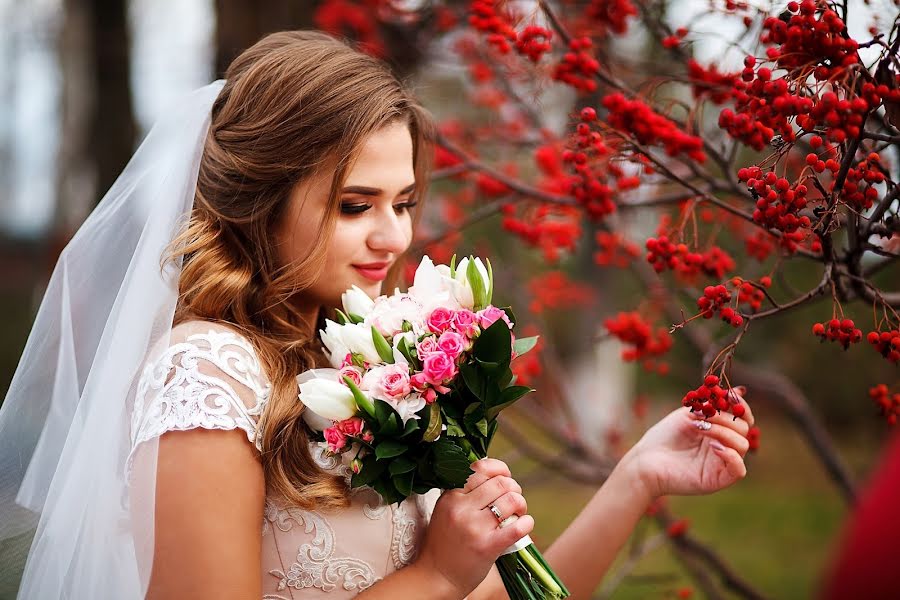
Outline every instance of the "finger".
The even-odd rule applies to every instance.
[[[744,419],[735,417],[731,414],[726,412],[720,412],[707,419],[700,413],[691,413],[693,418],[698,421],[707,420],[711,423],[716,424],[733,429],[741,435],[746,437],[749,430],[750,426]]]
[[[484,482],[469,493],[470,500],[474,502],[479,509],[484,508],[493,503],[501,496],[509,492],[513,492],[521,494],[522,490],[520,486],[515,480],[510,477],[499,475]]]
[[[755,422],[755,418],[749,405],[744,396],[746,393],[746,386],[736,386],[735,388],[731,388],[730,393],[731,397],[733,398],[743,405],[745,412],[740,418],[747,422],[749,426],[753,426]]]
[[[702,435],[718,441],[725,446],[736,450],[740,456],[744,456],[749,449],[749,442],[746,437],[741,435],[732,429],[721,425],[712,423],[711,428],[707,431],[701,431]]]
[[[502,461],[491,458],[484,458],[471,464],[471,468],[475,471],[468,479],[463,489],[466,493],[476,488],[492,477],[499,476],[503,476],[510,477],[511,473],[507,465]]]
[[[495,500],[485,508],[481,510],[499,524],[505,519],[513,515],[521,516],[527,514],[527,503],[524,497],[520,493],[514,492],[507,492]],[[496,510],[500,513],[500,518],[490,510],[490,506],[494,506]]]
[[[711,442],[711,446],[715,454],[721,458],[725,464],[727,472],[736,479],[742,479],[747,474],[746,466],[743,459],[737,451],[732,448],[728,448]]]
[[[521,516],[509,525],[496,530],[496,540],[498,553],[523,537],[530,534],[534,528],[534,520],[532,516],[527,514]]]

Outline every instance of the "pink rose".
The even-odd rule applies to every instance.
[[[410,381],[411,385],[415,390],[420,391],[424,390],[428,384],[425,374],[421,372],[419,372],[410,377]]]
[[[425,357],[432,353],[439,351],[438,342],[437,338],[433,336],[429,336],[418,342],[416,347],[417,355],[420,361],[424,361]]]
[[[502,318],[511,330],[513,326],[506,314],[503,310],[493,306],[489,306],[476,314],[482,329],[486,329],[499,319]]]
[[[465,349],[465,338],[461,335],[453,331],[444,331],[438,340],[437,345],[439,349],[450,356],[455,359],[461,355]]]
[[[330,451],[337,453],[346,446],[346,438],[344,433],[339,430],[337,426],[333,426],[324,430],[324,436]]]
[[[362,371],[357,367],[348,365],[340,368],[340,382],[346,384],[343,378],[346,377],[354,383],[358,387],[362,384]]]
[[[374,436],[372,432],[370,430],[366,430],[362,435],[362,440],[368,443],[370,443],[374,440]]]
[[[434,388],[428,388],[424,393],[424,397],[427,404],[431,404],[435,401],[437,397],[437,393]]]
[[[411,383],[407,366],[394,364],[375,368],[366,373],[363,379],[366,388],[372,397],[386,400],[403,398],[411,392]]]
[[[473,337],[478,332],[477,321],[477,316],[471,310],[463,309],[455,312],[453,320],[454,328],[460,333],[469,337]]]
[[[451,327],[454,315],[454,311],[443,307],[438,307],[432,311],[427,320],[427,325],[432,332],[441,333]]]
[[[454,358],[443,352],[435,352],[426,356],[423,362],[423,372],[428,382],[434,385],[439,385],[455,377],[457,373],[457,367]]]
[[[364,420],[360,417],[352,417],[336,423],[336,428],[341,432],[347,436],[360,437],[365,425]]]

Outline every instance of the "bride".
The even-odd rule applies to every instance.
[[[506,598],[493,562],[503,550],[534,527],[522,491],[504,463],[490,458],[478,462],[464,489],[413,496],[398,505],[384,505],[374,490],[349,490],[347,467],[309,441],[295,376],[326,362],[316,332],[353,284],[373,297],[394,286],[426,193],[433,126],[430,117],[383,64],[324,34],[299,31],[271,34],[236,58],[222,80],[192,93],[156,125],[112,188],[61,255],[0,415],[0,540],[13,556],[1,569],[22,572],[20,599],[233,598]],[[544,554],[575,598],[588,598],[652,500],[666,494],[704,494],[727,487],[745,475],[746,434],[754,418],[748,408],[742,420],[718,415],[706,421],[681,408],[661,420],[627,453],[581,513]],[[493,509],[520,519],[501,529]]]

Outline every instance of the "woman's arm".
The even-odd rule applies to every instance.
[[[265,493],[263,471],[255,450],[242,430],[227,431],[195,429],[187,431],[169,431],[159,438],[156,487],[154,559],[147,599],[210,599],[217,600],[259,598],[262,590],[261,559],[261,530]]]

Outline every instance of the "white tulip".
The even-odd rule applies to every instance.
[[[341,299],[345,313],[349,315],[352,314],[365,318],[374,306],[373,300],[361,289],[357,286],[353,284],[352,288],[342,294]]]
[[[362,355],[364,361],[374,364],[383,362],[375,347],[372,335],[371,325],[364,323],[357,324],[347,324],[340,327],[340,334],[343,344],[353,353]]]
[[[469,258],[465,257],[456,265],[455,276],[455,281],[467,291],[468,295],[467,299],[472,296],[472,289],[468,277]],[[474,262],[481,279],[486,294],[490,288],[490,277],[487,269],[479,257],[475,257]],[[474,300],[470,300],[469,309],[474,304]],[[486,298],[486,304],[490,302],[490,298]]]
[[[352,392],[347,386],[333,379],[315,378],[299,384],[300,399],[307,408],[318,416],[335,421],[345,420],[357,414],[358,410]]]
[[[328,350],[330,363],[332,367],[336,369],[340,368],[346,356],[350,351],[346,343],[344,342],[342,332],[343,326],[331,320],[326,320],[326,330],[320,330],[320,337],[323,343]]]
[[[409,294],[419,301],[422,306],[424,315],[428,314],[435,308],[440,306],[455,310],[463,308],[472,309],[471,292],[466,293],[466,288],[450,277],[449,268],[445,265],[435,266],[427,255],[422,258],[414,278],[414,284],[409,290]]]

